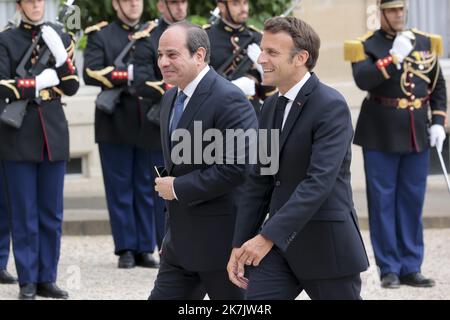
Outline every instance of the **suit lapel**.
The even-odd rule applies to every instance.
[[[167,102],[164,103],[166,104],[161,106],[161,129],[164,153],[165,155],[169,155],[164,157],[169,164],[172,165],[172,160],[170,156],[171,151],[170,142],[169,127],[170,117],[175,99],[178,91],[177,88],[175,88],[167,92],[167,98],[163,100]]]
[[[298,119],[303,111],[304,107],[308,100],[310,95],[316,87],[319,81],[316,75],[313,73],[310,78],[305,84],[300,91],[294,101],[285,124],[281,134],[280,151],[280,155],[289,135]]]
[[[208,96],[211,92],[210,89],[214,81],[216,73],[213,69],[210,69],[200,82],[191,97],[182,116],[178,125],[178,128],[182,128],[187,129],[193,120],[194,117],[201,107],[204,101]]]
[[[212,91],[210,90],[215,80],[217,73],[211,68],[199,83],[191,97],[183,113],[178,125],[177,129],[187,129],[194,119],[194,118],[197,113],[201,108],[205,100],[209,95]],[[169,166],[168,171],[170,175],[174,165],[170,156],[171,152],[170,141],[171,138],[169,134],[169,126],[171,110],[173,107],[173,102],[175,98],[174,96],[172,99],[168,99],[172,102],[167,118],[167,124],[164,129],[167,130],[167,139],[164,140],[167,141],[167,148],[170,160],[169,161]],[[178,93],[178,89],[174,92]]]

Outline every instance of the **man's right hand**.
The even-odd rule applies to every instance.
[[[227,265],[227,270],[229,278],[232,283],[238,287],[243,289],[247,289],[248,283],[248,279],[239,276],[238,266],[238,262],[239,258],[242,254],[242,249],[240,248],[234,248],[231,253],[229,261]]]
[[[36,96],[39,96],[39,92],[43,89],[52,87],[57,86],[60,82],[59,78],[55,70],[50,68],[44,70],[35,78],[36,84]]]
[[[396,37],[394,41],[392,49],[391,48],[390,53],[396,57],[399,63],[402,63],[406,57],[408,57],[414,47],[410,38],[406,33],[399,33]],[[399,70],[402,67],[399,65],[396,66]]]

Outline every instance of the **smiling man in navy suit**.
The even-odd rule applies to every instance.
[[[160,38],[158,53],[158,63],[165,82],[176,86],[164,95],[161,102],[161,136],[167,176],[156,179],[156,190],[162,198],[167,201],[168,215],[167,232],[162,245],[161,265],[150,299],[203,299],[206,293],[213,299],[243,299],[243,291],[229,282],[226,267],[232,244],[236,211],[236,189],[246,180],[247,166],[237,161],[242,155],[237,150],[247,154],[248,142],[239,150],[237,146],[224,152],[224,156],[214,163],[210,163],[203,156],[209,146],[223,147],[219,140],[205,141],[202,137],[209,128],[224,134],[229,130],[256,130],[257,124],[256,115],[253,108],[240,89],[220,76],[208,66],[210,54],[210,44],[206,32],[201,28],[186,22],[171,25]],[[171,157],[178,146],[173,137],[180,132],[188,133],[193,138],[178,143],[189,145],[181,157],[186,157],[187,153],[191,153],[187,160],[180,163],[178,157]],[[195,132],[201,124],[201,137]],[[229,154],[235,154],[234,158],[230,159]]]
[[[368,268],[368,261],[360,234],[352,198],[350,179],[351,146],[353,131],[349,109],[343,97],[335,90],[321,83],[312,71],[319,56],[320,39],[314,30],[306,23],[293,17],[278,17],[266,21],[261,46],[262,52],[258,61],[264,69],[264,84],[278,86],[279,94],[269,98],[263,106],[260,121],[260,129],[272,129],[281,131],[280,140],[279,170],[269,175],[261,173],[262,166],[256,166],[246,183],[238,212],[232,253],[228,267],[230,280],[238,286],[247,289],[247,299],[295,299],[303,290],[313,299],[360,299],[361,282],[360,273]],[[248,280],[244,277],[243,266],[248,265]],[[267,212],[270,216],[263,225]]]

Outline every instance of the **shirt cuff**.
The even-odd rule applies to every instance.
[[[179,200],[175,192],[174,183],[173,183],[172,187],[172,191],[174,196],[177,201]]]

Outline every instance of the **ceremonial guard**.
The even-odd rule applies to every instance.
[[[346,60],[352,63],[353,74],[357,87],[369,93],[363,102],[356,129],[354,143],[363,148],[371,238],[377,264],[380,270],[381,286],[385,288],[397,288],[402,284],[419,287],[430,287],[434,285],[434,281],[422,275],[421,270],[424,252],[422,214],[429,163],[430,145],[441,152],[446,135],[444,128],[447,116],[446,107],[447,102],[446,87],[438,59],[443,50],[441,37],[424,33],[415,29],[405,30],[406,10],[404,1],[381,0],[379,4],[381,12],[381,29],[354,41],[346,41],[345,46]]]
[[[276,88],[262,85],[262,79],[263,69],[256,63],[261,51],[259,47],[262,36],[261,32],[252,26],[247,26],[247,21],[249,17],[249,4],[248,0],[217,0],[217,5],[220,11],[220,18],[211,25],[206,25],[203,27],[206,31],[209,37],[211,44],[211,60],[210,64],[216,71],[239,87],[250,100],[258,113],[263,101],[276,92]]]
[[[17,9],[21,12],[22,18],[21,25],[0,33],[0,157],[4,178],[2,182],[6,196],[5,205],[10,216],[14,255],[20,286],[19,299],[34,299],[36,295],[47,297],[66,299],[69,294],[56,286],[57,268],[60,252],[60,245],[63,215],[63,191],[66,163],[69,159],[69,138],[68,125],[61,100],[62,95],[73,95],[78,91],[79,83],[75,68],[71,59],[75,46],[72,36],[63,32],[59,26],[44,22],[45,0],[22,0],[17,2]],[[13,118],[8,117],[20,107],[25,108]]]
[[[127,269],[137,266],[155,268],[159,265],[152,255],[155,248],[155,237],[154,226],[151,169],[149,165],[150,154],[141,132],[145,116],[146,102],[140,99],[132,90],[134,72],[133,59],[136,41],[149,35],[154,26],[150,23],[140,23],[143,10],[143,0],[113,0],[112,4],[117,13],[117,20],[111,23],[101,22],[86,29],[88,41],[84,56],[84,78],[87,85],[99,86],[103,89],[96,100],[95,123],[95,140],[99,146],[106,196],[115,248],[115,254],[119,256],[118,267]]]
[[[16,279],[7,271],[7,267],[10,250],[10,228],[9,217],[5,203],[6,201],[6,195],[4,192],[3,180],[4,182],[2,169],[0,166],[0,284],[13,284],[17,283],[17,279]],[[12,28],[12,26],[8,26],[1,31],[6,31]]]
[[[148,37],[144,37],[137,41],[134,59],[134,71],[135,75],[133,84],[137,92],[146,102],[147,109],[144,111],[145,115],[142,127],[142,141],[146,141],[150,151],[150,164],[152,175],[152,187],[154,184],[154,180],[158,177],[154,168],[160,168],[164,166],[164,161],[162,152],[159,117],[160,111],[159,103],[162,96],[169,87],[162,80],[161,72],[157,64],[158,54],[158,46],[159,40],[162,34],[167,28],[171,24],[185,20],[187,15],[188,5],[188,0],[158,0],[157,7],[161,17],[157,21],[157,25]],[[162,248],[162,241],[165,234],[165,203],[152,188],[153,210],[155,221],[157,247]]]

